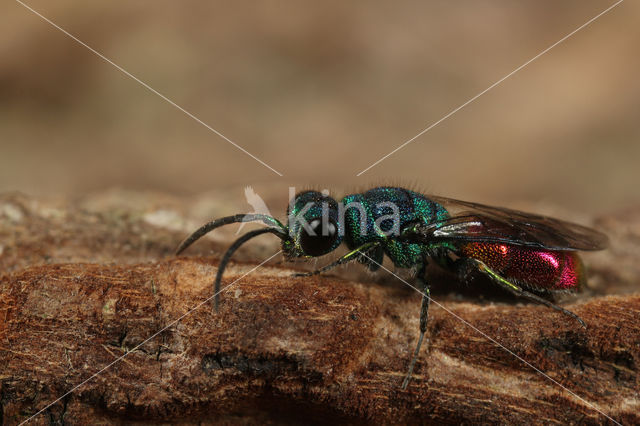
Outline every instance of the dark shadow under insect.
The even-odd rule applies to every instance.
[[[607,236],[597,231],[583,226],[552,218],[508,209],[421,194],[399,187],[377,187],[366,192],[346,196],[339,201],[316,191],[305,191],[297,194],[287,209],[287,227],[271,216],[256,214],[240,214],[218,219],[204,225],[187,238],[178,248],[177,255],[205,234],[221,226],[233,223],[260,221],[269,227],[248,232],[233,243],[221,259],[215,281],[214,305],[217,311],[222,275],[233,254],[245,242],[261,234],[272,233],[281,239],[283,252],[287,258],[312,258],[330,253],[344,242],[350,251],[330,264],[312,272],[295,275],[308,276],[322,273],[342,264],[357,261],[374,271],[380,268],[385,254],[398,268],[416,268],[422,296],[418,341],[405,378],[401,386],[404,390],[409,383],[427,328],[430,288],[427,275],[427,264],[431,261],[456,274],[464,281],[474,270],[483,273],[499,286],[513,294],[555,309],[585,325],[577,315],[531,292],[577,291],[584,285],[585,275],[577,250],[601,250],[608,245]]]

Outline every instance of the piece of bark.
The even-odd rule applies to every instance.
[[[215,423],[386,423],[477,422],[610,424],[608,416],[624,424],[639,423],[640,301],[637,284],[640,276],[640,209],[603,216],[596,224],[612,237],[612,249],[587,256],[592,289],[565,306],[586,320],[587,330],[562,314],[538,305],[520,304],[498,294],[496,303],[488,296],[441,292],[433,297],[445,307],[431,306],[428,336],[431,342],[424,347],[408,390],[400,389],[417,337],[420,296],[399,281],[394,285],[348,281],[335,276],[292,278],[293,270],[282,264],[264,266],[240,278],[278,249],[273,241],[246,251],[226,269],[225,284],[234,283],[221,296],[220,312],[212,312],[209,299],[221,245],[209,239],[189,250],[190,256],[170,256],[190,221],[180,219],[184,203],[169,198],[141,206],[124,195],[132,209],[99,203],[92,210],[81,202],[50,205],[15,194],[0,198],[0,263],[4,272],[0,284],[0,414],[5,424],[18,424],[70,391],[74,391],[33,419],[38,424],[124,423],[131,418],[142,422]],[[439,286],[446,289],[452,278],[442,274]],[[503,348],[488,340],[479,331],[496,340]],[[202,257],[214,248],[218,255]]]

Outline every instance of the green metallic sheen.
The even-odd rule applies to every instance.
[[[374,261],[382,263],[383,254],[387,255],[397,267],[404,268],[420,267],[424,262],[425,256],[429,255],[431,249],[428,245],[400,242],[392,235],[387,236],[382,232],[391,230],[390,221],[381,221],[381,228],[375,225],[377,219],[381,217],[392,213],[391,208],[379,208],[380,203],[390,202],[399,207],[399,229],[401,230],[412,223],[421,222],[427,224],[443,220],[449,217],[447,210],[441,205],[413,191],[396,187],[376,187],[364,193],[345,196],[341,201],[345,209],[345,221],[347,233],[344,238],[346,245],[352,250],[366,243],[377,242],[381,244],[382,250],[374,254]],[[358,202],[366,210],[367,224],[366,232],[362,236],[360,230],[360,210],[354,207],[350,208],[349,203]]]

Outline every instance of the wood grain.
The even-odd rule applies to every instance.
[[[160,226],[145,213],[174,208],[178,218],[182,213],[175,202],[166,199],[123,211],[102,205],[92,210],[76,202],[51,205],[11,193],[0,198],[1,277],[0,288],[0,411],[4,425],[20,423],[75,387],[74,391],[32,419],[35,424],[64,424],[154,422],[247,424],[360,423],[551,423],[639,423],[640,295],[638,291],[640,224],[640,210],[617,212],[597,219],[596,224],[612,237],[612,249],[586,257],[591,279],[590,291],[562,305],[580,315],[589,327],[584,329],[560,314],[538,305],[522,304],[501,294],[475,294],[472,288],[451,293],[452,277],[441,274],[434,299],[444,307],[432,306],[428,333],[430,341],[418,360],[415,377],[406,391],[399,389],[417,337],[420,296],[400,282],[351,281],[335,276],[293,278],[291,264],[272,263],[242,277],[260,261],[278,249],[271,242],[245,252],[228,269],[220,312],[214,313],[208,301],[222,244],[212,240],[200,242],[185,256],[174,258],[170,254],[185,233],[171,226]],[[125,354],[123,358],[88,381],[84,381]],[[480,334],[491,336],[500,346]]]

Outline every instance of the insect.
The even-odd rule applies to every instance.
[[[296,275],[308,276],[325,272],[339,265],[357,260],[374,272],[381,266],[385,255],[399,268],[412,268],[423,293],[420,312],[419,337],[402,388],[406,388],[411,378],[427,327],[430,292],[427,270],[428,263],[433,262],[467,280],[473,272],[483,273],[499,286],[515,295],[543,304],[575,319],[584,327],[585,323],[575,314],[535,294],[580,290],[585,280],[585,273],[577,251],[605,249],[608,243],[606,235],[587,227],[544,216],[441,197],[427,196],[401,187],[376,187],[366,192],[348,195],[338,201],[318,191],[299,192],[290,203],[287,213],[287,226],[271,216],[259,214],[239,214],[218,219],[204,225],[187,238],[177,249],[178,254],[211,230],[231,223],[261,221],[269,226],[248,232],[234,242],[221,259],[215,281],[215,308],[219,302],[218,295],[224,270],[235,251],[247,241],[261,234],[272,233],[281,238],[283,252],[287,258],[311,258],[331,253],[344,242],[350,251],[333,262],[315,271]]]

